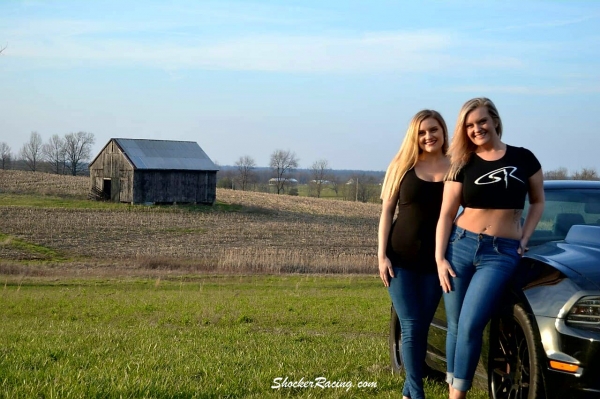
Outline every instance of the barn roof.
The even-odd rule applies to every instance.
[[[153,140],[145,139],[134,139],[114,138],[115,141],[137,170],[138,169],[169,170],[191,170],[218,171],[218,168],[196,142],[186,141]]]

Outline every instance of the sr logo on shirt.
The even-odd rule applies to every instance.
[[[517,170],[518,168],[514,166],[506,166],[487,173],[481,176],[475,180],[475,185],[484,185],[497,183],[503,180],[505,181],[506,187],[508,187],[508,179],[509,177],[517,180],[524,184],[525,184],[522,180],[513,175]]]

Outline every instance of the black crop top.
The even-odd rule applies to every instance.
[[[455,180],[463,184],[461,204],[463,207],[485,209],[524,209],[525,198],[529,188],[528,178],[541,169],[540,163],[531,151],[521,147],[515,147],[507,145],[505,154],[502,158],[492,161],[487,161],[474,154],[464,167],[460,170]]]
[[[412,168],[403,177],[400,187],[398,203],[398,213],[389,235],[386,254],[394,266],[413,270],[425,273],[433,273],[438,271],[435,260],[435,231],[441,208],[443,189],[443,182],[432,182],[423,180],[418,177]]]

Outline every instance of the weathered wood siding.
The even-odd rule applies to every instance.
[[[110,180],[111,190],[111,200],[116,202],[143,203],[187,203],[214,204],[216,197],[216,171],[156,170],[135,169],[113,139],[104,148],[90,166],[90,188],[95,187],[102,191],[106,181]]]
[[[216,171],[188,171],[166,170],[162,171],[144,170],[136,170],[133,181],[133,203],[190,203],[213,204],[216,198]]]
[[[116,143],[111,140],[104,148],[98,156],[90,166],[90,185],[102,190],[104,186],[104,180],[110,179],[111,183],[111,200],[117,202],[132,202],[133,198],[133,181],[134,171],[133,166],[122,153]]]

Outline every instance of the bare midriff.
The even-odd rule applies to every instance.
[[[520,240],[522,235],[521,219],[523,210],[519,209],[485,209],[465,208],[456,221],[457,226],[469,231],[476,233],[480,233],[493,236]]]

